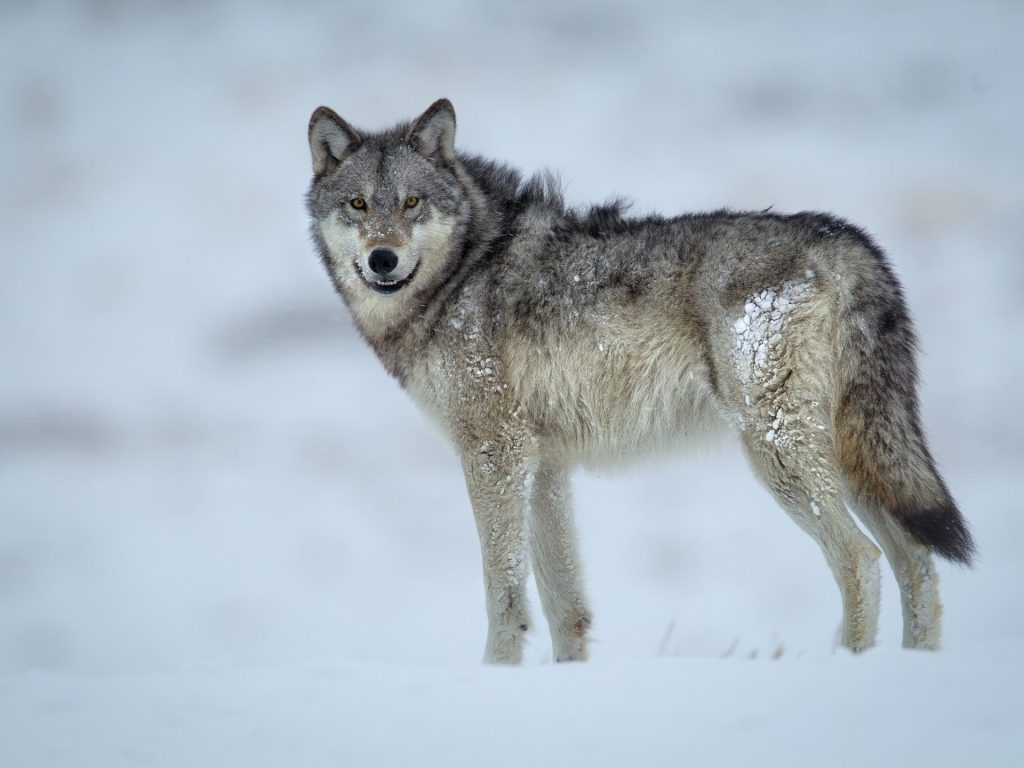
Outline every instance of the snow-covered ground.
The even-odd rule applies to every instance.
[[[1024,578],[1021,503],[1024,250],[1019,226],[1024,203],[1024,4],[1008,2],[740,3],[439,2],[423,3],[3,3],[0,18],[0,766],[241,765],[422,766],[1024,764]],[[596,617],[592,663],[553,666],[544,632],[536,633],[524,669],[483,668],[484,611],[475,531],[454,455],[355,336],[308,244],[302,198],[310,174],[305,121],[321,102],[367,128],[414,116],[442,95],[458,109],[460,146],[533,170],[558,168],[577,202],[628,194],[641,212],[720,208],[830,209],[865,225],[888,250],[903,281],[922,336],[923,407],[933,449],[978,538],[982,558],[974,572],[942,565],[946,650],[937,655],[902,652],[895,585],[886,578],[879,649],[855,658],[835,649],[839,594],[818,551],[752,479],[734,445],[615,476],[579,475],[576,490],[582,545]]]

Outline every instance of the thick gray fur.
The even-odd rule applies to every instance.
[[[967,564],[974,549],[971,537],[927,449],[917,406],[914,333],[897,279],[880,249],[861,230],[831,215],[719,212],[671,217],[627,218],[620,203],[570,211],[549,175],[524,181],[514,169],[454,150],[455,114],[448,100],[439,100],[416,120],[381,133],[362,133],[323,106],[312,115],[309,134],[314,174],[308,197],[312,236],[324,265],[360,330],[387,369],[449,435],[460,456],[481,540],[488,621],[486,661],[518,663],[530,622],[525,595],[529,564],[533,565],[557,660],[585,660],[591,619],[577,551],[568,480],[572,466],[617,462],[662,451],[712,430],[737,432],[754,471],[794,520],[820,545],[840,589],[843,607],[842,644],[856,651],[872,645],[878,621],[879,549],[858,528],[846,506],[857,514],[895,568],[901,592],[906,647],[938,648],[941,608],[931,551]]]

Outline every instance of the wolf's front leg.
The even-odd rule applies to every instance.
[[[532,468],[527,454],[524,436],[506,434],[488,439],[477,438],[465,441],[461,451],[467,485],[481,543],[488,623],[488,633],[484,662],[513,664],[520,663],[529,621],[526,588],[529,567],[526,545],[525,511],[528,479]]]
[[[587,659],[587,636],[591,623],[591,614],[584,588],[578,550],[567,467],[556,461],[541,459],[535,472],[531,498],[530,540],[534,566],[542,604],[551,632],[555,661],[582,661]]]

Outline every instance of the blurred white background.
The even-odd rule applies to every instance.
[[[483,649],[484,613],[474,526],[455,457],[358,339],[309,246],[302,200],[310,173],[305,133],[308,116],[322,102],[367,129],[414,117],[441,95],[456,104],[461,149],[509,161],[526,172],[555,168],[576,203],[627,195],[638,212],[741,208],[834,211],[864,226],[885,246],[902,278],[922,337],[923,409],[934,452],[978,539],[981,559],[974,573],[942,566],[949,651],[1021,644],[1024,631],[1020,474],[1024,459],[1021,407],[1024,171],[1024,3],[639,2],[138,3],[96,2],[5,2],[0,16],[0,672],[131,673],[324,658],[412,663],[475,663]],[[753,481],[734,445],[614,477],[579,476],[575,495],[595,614],[596,659],[830,652],[839,615],[838,594],[820,554]],[[898,601],[887,580],[880,644],[899,645]],[[528,652],[531,665],[551,658],[542,626]]]

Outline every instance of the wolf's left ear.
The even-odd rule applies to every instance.
[[[308,136],[314,172],[318,177],[335,169],[340,162],[357,149],[362,140],[358,133],[331,109],[321,106],[312,115],[309,123]]]
[[[452,163],[455,157],[454,142],[456,123],[454,108],[449,100],[442,98],[429,107],[410,127],[407,139],[419,153],[429,158],[437,158],[446,163]]]

